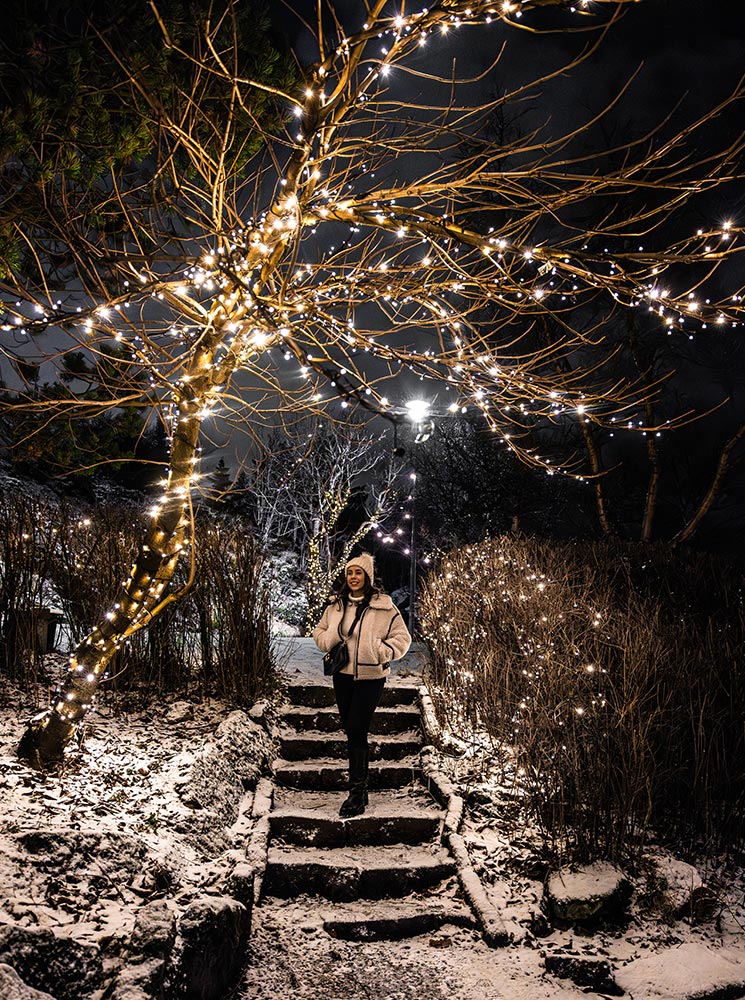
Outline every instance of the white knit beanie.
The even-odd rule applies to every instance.
[[[361,553],[360,555],[353,557],[346,563],[345,572],[349,567],[354,566],[362,568],[365,572],[371,584],[374,582],[374,566],[373,557],[367,553]]]

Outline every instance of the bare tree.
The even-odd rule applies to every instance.
[[[190,496],[198,484],[199,443],[214,416],[249,427],[270,412],[398,411],[396,376],[419,377],[479,413],[510,448],[533,466],[545,462],[513,429],[533,419],[563,420],[581,417],[601,426],[637,410],[648,389],[615,378],[602,353],[604,330],[615,312],[643,303],[654,309],[662,322],[734,324],[743,312],[736,287],[707,297],[703,285],[738,249],[740,229],[720,223],[687,236],[674,222],[693,200],[732,180],[744,145],[741,134],[707,155],[692,155],[695,138],[737,95],[676,131],[670,126],[622,145],[614,170],[600,170],[600,156],[574,153],[573,138],[610,110],[613,99],[561,133],[549,115],[521,137],[463,154],[468,142],[500,105],[550,98],[554,81],[578,70],[602,43],[612,44],[613,22],[633,0],[602,0],[566,10],[563,0],[442,0],[431,7],[391,14],[383,0],[361,1],[352,32],[319,2],[315,58],[302,93],[246,78],[229,31],[239,5],[220,0],[205,20],[199,45],[183,48],[152,2],[169,54],[190,77],[164,99],[149,89],[143,67],[121,62],[113,36],[102,33],[119,95],[147,121],[158,141],[141,169],[117,160],[98,184],[97,213],[79,212],[69,187],[48,182],[49,199],[30,222],[22,213],[8,222],[35,265],[31,279],[10,259],[3,260],[6,355],[38,353],[44,371],[74,350],[99,359],[114,341],[120,349],[95,393],[77,394],[74,380],[52,405],[20,390],[2,405],[76,419],[133,406],[155,409],[169,429],[171,451],[162,497],[154,506],[141,549],[106,614],[73,653],[67,678],[45,714],[32,722],[21,750],[39,761],[58,758],[91,705],[108,663],[121,644],[179,596],[168,588],[178,561],[190,543]],[[541,49],[547,7],[562,32],[575,31],[588,40],[566,63],[483,102],[449,66],[475,34],[492,32],[498,65],[502,48],[519,37]],[[246,128],[251,94],[260,90],[283,105],[291,123],[280,137],[267,135],[264,159],[247,162]],[[541,343],[537,330],[547,314],[557,330],[550,343]],[[14,350],[12,337],[34,337],[34,351]]]
[[[328,422],[318,425],[306,419],[291,438],[272,435],[254,465],[252,474],[247,483],[251,494],[253,519],[258,537],[266,548],[289,542],[300,557],[300,566],[306,577],[306,627],[314,627],[320,617],[327,597],[354,548],[378,522],[390,513],[398,499],[397,482],[401,466],[385,452],[378,438],[355,420],[342,427]]]

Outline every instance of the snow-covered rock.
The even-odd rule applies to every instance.
[[[267,716],[268,704],[266,700],[260,700],[253,705],[248,711],[249,718],[255,723],[262,724],[266,721]]]
[[[666,853],[660,852],[652,856],[657,872],[663,884],[663,891],[669,902],[672,916],[677,918],[685,914],[690,913],[692,897],[701,890],[704,884],[700,874],[695,867]]]
[[[172,724],[179,724],[194,719],[194,704],[187,701],[176,701],[171,704],[165,714],[165,721]]]
[[[59,1000],[79,1000],[88,996],[102,984],[103,968],[100,950],[97,946],[80,944],[63,931],[55,933],[47,929],[31,928],[13,924],[0,927],[0,963],[10,965],[26,984],[43,991],[54,990],[54,996]]]
[[[184,913],[179,924],[179,939],[172,969],[168,977],[166,995],[176,1000],[220,1000],[235,983],[245,965],[245,953],[250,927],[250,916],[246,907],[231,897],[204,895],[195,900]]]
[[[5,1000],[55,1000],[49,993],[37,990],[25,984],[12,967],[6,964],[0,964],[0,996]]]
[[[635,960],[617,970],[616,979],[618,985],[636,1000],[703,1000],[708,997],[729,997],[742,996],[745,992],[745,960],[741,957],[712,948],[701,942],[692,942]]]
[[[137,911],[134,928],[124,960],[111,994],[111,1000],[141,1000],[161,995],[163,982],[169,966],[176,938],[176,916],[164,899],[156,899],[145,904]]]
[[[613,865],[601,861],[584,867],[564,868],[550,876],[545,887],[544,901],[549,914],[555,919],[568,922],[586,922],[598,918],[614,918],[622,914],[631,898],[632,886],[623,873]]]
[[[611,966],[607,959],[595,957],[580,956],[572,954],[553,953],[546,956],[545,963],[547,972],[561,979],[568,979],[581,988],[588,988],[593,992],[608,995],[620,994],[621,990],[616,986]]]
[[[246,789],[254,787],[271,752],[271,742],[265,731],[244,712],[236,709],[218,726],[212,741],[196,759],[186,779],[178,788],[182,802],[196,809],[202,809],[214,815],[216,825],[229,826],[235,821],[240,801]]]

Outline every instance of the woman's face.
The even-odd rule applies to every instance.
[[[363,592],[365,585],[366,575],[363,569],[357,566],[349,566],[346,571],[346,581],[350,592],[352,596],[358,596]]]

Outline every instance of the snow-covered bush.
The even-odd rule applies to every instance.
[[[292,634],[300,634],[308,606],[305,576],[301,568],[298,554],[291,550],[283,550],[268,555],[265,559],[263,573],[270,591],[272,608],[277,622],[277,631]]]
[[[737,667],[745,636],[739,571],[696,552],[618,543],[557,544],[512,535],[457,549],[444,558],[422,587],[420,610],[422,633],[432,652],[430,688],[441,720],[456,735],[487,734],[506,775],[516,782],[550,846],[581,856],[621,857],[637,848],[651,827],[679,838],[735,843],[745,833],[741,768],[745,755],[745,683]]]

